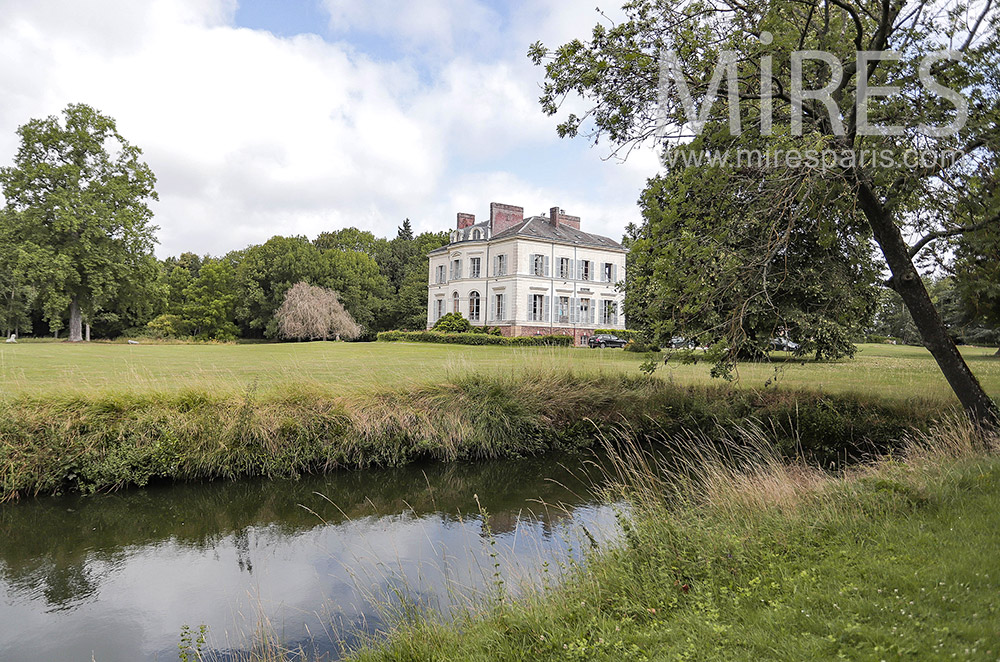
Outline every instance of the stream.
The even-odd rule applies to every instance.
[[[206,625],[210,660],[241,660],[262,631],[278,639],[286,648],[305,650],[308,660],[335,660],[365,636],[385,627],[388,615],[412,604],[447,611],[493,596],[500,585],[507,594],[558,581],[560,568],[581,558],[588,546],[617,535],[616,509],[595,495],[584,455],[468,463],[430,464],[400,468],[345,471],[299,479],[170,484],[93,496],[47,497],[0,505],[0,660],[7,662],[178,660],[183,627],[188,626],[192,638]]]

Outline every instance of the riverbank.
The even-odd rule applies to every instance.
[[[640,436],[694,430],[718,438],[719,432],[757,420],[777,440],[782,452],[828,467],[889,451],[910,429],[925,429],[952,409],[939,401],[916,399],[885,400],[807,391],[676,385],[657,377],[526,369],[519,372],[466,373],[441,383],[334,394],[327,389],[307,386],[262,394],[251,388],[236,396],[194,389],[163,393],[116,393],[63,397],[24,397],[0,400],[0,501],[29,495],[110,490],[162,480],[211,480],[255,476],[288,477],[346,467],[396,466],[423,460],[447,461],[515,457],[553,451],[569,452],[591,446],[600,432],[624,424]]]
[[[739,470],[721,456],[688,443],[687,462],[669,461],[671,472],[650,471],[650,458],[635,445],[616,443],[621,491],[633,505],[633,516],[623,519],[622,541],[597,550],[558,587],[509,601],[499,596],[447,623],[428,611],[397,624],[386,640],[378,639],[352,658],[362,662],[390,660],[476,660],[831,659],[876,660],[996,659],[1000,654],[1000,576],[995,557],[1000,541],[1000,463],[996,439],[987,446],[960,423],[911,439],[901,456],[834,475],[784,461],[758,434]]]

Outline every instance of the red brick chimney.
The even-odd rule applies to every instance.
[[[524,208],[506,204],[491,202],[490,207],[490,224],[491,236],[498,234],[514,226],[523,221],[524,215]]]
[[[475,224],[475,214],[461,213],[461,212],[457,214],[457,229],[461,230],[462,229],[469,227]]]
[[[554,207],[550,209],[549,216],[550,224],[555,227],[568,226],[578,230],[580,229],[581,221],[580,217],[566,215],[559,207]]]

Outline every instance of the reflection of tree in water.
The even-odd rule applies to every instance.
[[[210,550],[232,536],[240,570],[252,573],[249,528],[276,538],[351,519],[411,512],[414,516],[437,514],[446,520],[478,515],[477,493],[488,512],[494,532],[512,531],[519,517],[540,520],[545,531],[568,514],[567,510],[593,499],[586,478],[567,469],[561,462],[583,465],[582,455],[471,463],[434,464],[390,469],[345,471],[293,481],[248,481],[164,485],[106,495],[47,498],[10,504],[0,509],[0,578],[26,597],[41,594],[50,607],[69,608],[93,595],[103,581],[123,559],[149,545],[170,541],[186,548]]]
[[[87,564],[77,565],[66,565],[46,560],[32,569],[29,573],[11,576],[9,580],[10,586],[14,591],[30,595],[39,590],[49,608],[48,612],[72,609],[87,601],[95,595],[100,586],[100,577],[95,577],[94,568]]]
[[[233,543],[236,553],[238,566],[240,570],[252,575],[253,567],[250,555],[250,542],[247,528],[234,533],[233,538]]]

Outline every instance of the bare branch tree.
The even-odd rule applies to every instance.
[[[340,302],[337,293],[332,290],[299,282],[287,291],[283,302],[276,314],[281,337],[302,340],[355,339],[361,334],[362,329]]]

